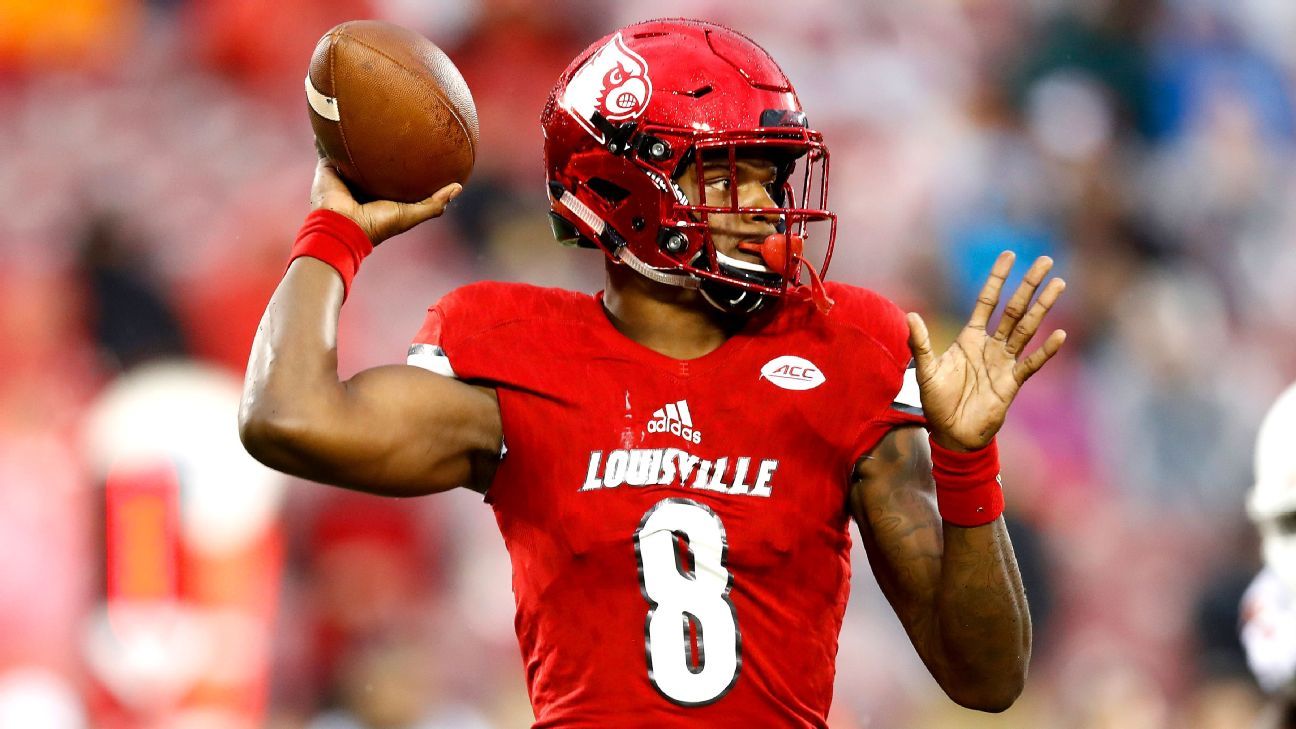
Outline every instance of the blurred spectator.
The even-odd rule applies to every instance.
[[[429,588],[440,587],[436,565],[427,560],[432,551],[422,545],[413,510],[396,502],[375,499],[356,494],[342,493],[325,495],[306,546],[309,557],[309,618],[314,631],[315,655],[310,663],[320,686],[325,684],[351,643],[375,640],[417,620],[419,611],[425,609]]]
[[[81,250],[81,263],[90,293],[90,314],[95,340],[113,368],[123,371],[152,358],[183,355],[186,351],[185,336],[168,301],[150,279],[151,267],[137,245],[133,249],[123,238],[122,222],[108,215],[90,219]]]
[[[1038,34],[1028,42],[1028,49],[1013,80],[1019,99],[1037,82],[1061,70],[1077,71],[1098,81],[1112,96],[1126,128],[1146,128],[1147,105],[1149,100],[1145,41],[1146,25],[1156,15],[1158,3],[1153,0],[1129,0],[1124,2],[1105,0],[1091,3],[1075,3],[1064,6],[1052,17],[1044,16]]]
[[[1265,416],[1255,440],[1254,455],[1255,472],[1254,485],[1247,496],[1247,513],[1260,537],[1264,566],[1251,582],[1241,599],[1239,627],[1248,665],[1261,688],[1268,694],[1270,706],[1263,729],[1286,728],[1296,725],[1296,645],[1296,454],[1290,446],[1296,431],[1296,385],[1291,385],[1278,396]]]
[[[336,684],[337,708],[323,713],[308,723],[308,729],[490,729],[491,725],[480,714],[468,707],[445,698],[427,674],[427,659],[419,644],[393,639],[358,644],[342,662]]]

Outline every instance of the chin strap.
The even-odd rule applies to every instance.
[[[804,300],[812,300],[819,311],[825,314],[831,309],[835,302],[828,295],[821,279],[814,267],[803,257],[804,241],[801,236],[790,233],[773,233],[760,242],[746,241],[737,244],[740,250],[761,256],[771,270],[778,272],[789,272],[789,263],[796,264],[792,267],[803,266],[809,273],[811,281],[810,286],[800,285],[791,292]]]
[[[698,289],[702,282],[696,277],[686,274],[670,273],[650,266],[634,255],[628,246],[622,246],[615,255],[618,261],[623,262],[638,273],[649,279],[659,283],[676,286],[688,289]]]

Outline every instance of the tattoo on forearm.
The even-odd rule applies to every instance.
[[[978,676],[1019,676],[1030,648],[1030,625],[1014,555],[1003,521],[971,529],[944,525],[937,510],[929,460],[920,429],[892,431],[858,467],[851,502],[876,577],[922,657],[939,681],[949,690],[948,681],[974,680]]]

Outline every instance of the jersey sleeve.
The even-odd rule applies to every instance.
[[[501,374],[497,367],[492,369],[491,339],[482,335],[499,323],[500,307],[490,305],[491,284],[473,284],[450,291],[429,309],[422,325],[413,338],[407,352],[406,363],[445,376],[463,380],[497,380]]]
[[[899,373],[898,384],[888,406],[873,416],[873,420],[880,421],[889,428],[904,425],[925,425],[916,374],[916,366],[908,345],[909,330],[904,311],[892,301],[870,290],[849,286],[837,286],[832,290],[835,306],[847,322],[859,329],[862,334],[877,343],[883,351],[884,368]]]
[[[905,367],[902,377],[901,387],[894,397],[888,409],[882,412],[879,417],[884,421],[890,423],[894,426],[916,424],[925,426],[926,422],[922,408],[917,380],[916,364],[911,357]]]
[[[840,317],[840,324],[851,333],[851,346],[842,355],[849,358],[852,369],[869,379],[858,384],[859,391],[872,393],[853,412],[851,422],[843,424],[849,429],[848,455],[851,465],[872,450],[887,433],[898,427],[910,425],[925,426],[926,422],[921,405],[915,367],[908,345],[908,327],[904,313],[897,305],[879,294],[863,288],[837,284],[829,290],[835,302],[829,316]]]
[[[569,368],[571,347],[580,342],[581,319],[593,304],[590,297],[579,293],[518,283],[482,281],[454,289],[430,307],[424,321],[407,350],[407,363],[466,382],[502,390],[548,392]]]
[[[493,386],[508,386],[511,381],[511,374],[498,353],[502,345],[489,335],[498,327],[514,320],[517,307],[508,306],[508,300],[515,297],[516,291],[498,284],[485,282],[466,286],[453,290],[428,309],[424,322],[413,338],[407,352],[406,363],[448,377],[470,382],[487,383]],[[501,444],[500,458],[508,453],[507,434]]]
[[[891,427],[903,425],[926,425],[926,420],[922,408],[917,378],[916,365],[908,345],[909,330],[904,311],[891,301],[879,296],[877,327],[877,338],[892,356],[897,364],[903,363],[901,383],[889,406],[880,413],[878,418]]]
[[[443,326],[444,316],[439,308],[435,306],[429,308],[423,324],[407,350],[407,364],[419,367],[447,377],[457,378],[457,375],[444,348],[441,344],[441,334]]]

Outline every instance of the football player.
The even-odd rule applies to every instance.
[[[412,496],[465,487],[481,491],[493,509],[512,561],[517,633],[538,726],[827,726],[839,632],[849,589],[849,522],[855,520],[876,577],[933,677],[956,703],[989,712],[1007,709],[1022,690],[1032,643],[1026,601],[1004,521],[995,436],[1020,386],[1060,349],[1066,334],[1056,330],[1028,355],[1028,345],[1064,286],[1043,258],[1033,263],[996,323],[991,319],[1014,259],[1000,255],[957,342],[942,355],[933,351],[923,320],[867,289],[821,281],[805,252],[807,239],[831,253],[836,220],[827,207],[828,148],[806,118],[790,82],[764,50],[730,28],[674,19],[629,25],[590,46],[562,74],[543,112],[544,155],[554,231],[563,242],[601,250],[607,259],[606,289],[595,295],[516,284],[478,283],[454,290],[431,307],[404,364],[374,368],[340,383],[336,371],[336,321],[356,267],[373,245],[441,213],[460,188],[451,184],[422,204],[357,203],[326,163],[317,167],[309,216],[260,327],[248,369],[240,426],[247,449],[268,465],[306,478],[378,494]]]
[[[1249,664],[1259,684],[1273,699],[1262,722],[1265,727],[1296,728],[1296,448],[1296,385],[1291,385],[1274,403],[1264,419],[1258,434],[1254,457],[1255,483],[1248,497],[1247,510],[1261,537],[1264,567],[1251,583],[1243,598],[1241,613],[1241,636]]]

